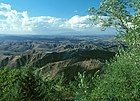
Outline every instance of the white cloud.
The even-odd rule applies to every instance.
[[[0,27],[1,25],[0,29],[1,33],[9,33],[7,34],[14,33],[19,33],[31,31],[32,29],[28,24],[29,19],[28,15],[26,11],[20,12],[15,11],[17,10],[12,10],[10,5],[8,4],[0,3],[0,16],[1,16],[5,17],[5,19],[1,19],[0,22]]]
[[[74,16],[70,19],[65,22],[67,28],[68,27],[69,27],[75,30],[79,31],[83,28],[85,28],[90,24],[89,20],[90,16],[89,15],[85,16],[81,16],[83,17],[76,15]]]
[[[69,19],[58,18],[49,16],[43,16],[33,17],[29,17],[29,16],[27,11],[19,12],[15,10],[13,10],[9,4],[0,3],[0,33],[5,34],[3,33],[12,34],[24,34],[28,33],[37,34],[52,34],[69,33],[74,33],[78,32],[83,33],[102,33],[101,31],[100,24],[95,25],[91,26],[91,22],[89,20],[90,16],[89,15],[83,16],[76,15],[72,17]],[[111,29],[110,31],[112,31]]]
[[[11,9],[11,5],[8,4],[0,3],[0,10],[3,11],[10,11]]]

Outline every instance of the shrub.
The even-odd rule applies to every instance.
[[[96,80],[96,86],[94,90],[93,88],[92,98],[95,99],[109,99],[115,101],[113,100],[120,101],[127,100],[131,101],[133,100],[138,101],[139,98],[140,100],[140,74],[140,65],[139,60],[140,62],[140,57],[139,52],[135,49],[132,50],[128,52],[121,52],[121,54],[117,56],[116,55],[116,59],[112,61],[112,62],[108,64],[103,74],[102,75],[97,77]]]

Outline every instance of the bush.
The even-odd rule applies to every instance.
[[[16,98],[16,94],[18,94],[18,90],[17,89],[16,84],[19,74],[20,71],[18,69],[14,69],[10,70],[6,68],[2,68],[1,70],[0,68],[0,100],[3,101],[11,100]]]
[[[92,98],[95,99],[103,99],[103,101],[105,101],[105,99],[109,99],[114,101],[114,100],[118,101],[129,100],[127,101],[132,101],[133,100],[138,101],[138,99],[140,99],[140,64],[139,62],[140,58],[139,52],[135,49],[132,50],[128,52],[121,52],[121,54],[115,57],[117,58],[110,63],[109,63],[104,72],[102,75],[97,77],[96,80],[96,86],[94,90],[93,88]]]
[[[70,89],[64,85],[63,78],[62,76],[59,76],[54,79],[53,79],[48,75],[49,76],[44,76],[43,74],[39,72],[35,72],[34,70],[26,68],[19,69],[15,69],[1,68],[0,71],[0,101],[54,101],[56,100],[61,101],[65,100],[69,100],[73,99],[71,97]]]

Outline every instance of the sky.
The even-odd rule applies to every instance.
[[[102,0],[1,0],[0,3],[0,34],[19,34],[17,35],[24,34],[30,34],[28,35],[34,34],[41,35],[45,35],[58,34],[56,35],[63,34],[114,34],[114,29],[110,28],[105,31],[101,31],[101,27],[99,25],[95,25],[88,19],[91,17],[87,11],[88,7],[98,7],[101,1]]]

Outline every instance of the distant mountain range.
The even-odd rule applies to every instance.
[[[96,38],[94,37],[103,38],[110,38],[115,36],[113,35],[11,35],[5,34],[7,35],[3,34],[0,34],[0,41],[5,40],[19,41],[32,40],[43,40],[58,39],[72,39],[79,38],[77,39],[85,37],[86,39],[86,37],[91,38]]]
[[[117,40],[113,40],[113,37],[109,36],[73,36],[69,37],[63,36],[53,36],[49,37],[45,36],[33,36],[28,37],[28,38],[20,36],[0,36],[0,38],[3,38],[3,40],[0,40],[0,67],[15,68],[21,68],[25,67],[34,68],[41,71],[46,74],[49,74],[53,77],[57,76],[57,74],[64,73],[64,76],[69,80],[73,79],[75,75],[79,72],[87,71],[88,72],[94,72],[102,67],[106,61],[107,60],[109,60],[114,57],[117,51],[117,47],[123,43],[118,42]],[[6,41],[3,37],[7,37]]]

